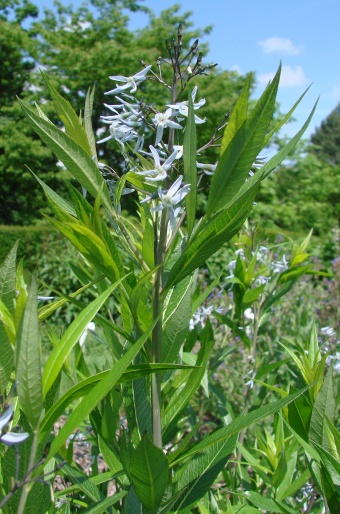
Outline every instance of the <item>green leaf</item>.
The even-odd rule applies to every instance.
[[[188,98],[188,115],[183,144],[183,154],[184,170],[183,174],[185,183],[190,185],[190,191],[185,197],[188,237],[189,239],[193,229],[196,215],[197,187],[197,178],[196,155],[197,143],[196,128],[192,95],[191,91],[189,91]]]
[[[248,491],[245,497],[253,503],[257,507],[266,511],[264,512],[271,512],[285,514],[296,514],[296,511],[281,502],[275,500],[270,498],[266,498],[266,497],[254,491]]]
[[[171,398],[165,410],[162,421],[163,427],[168,428],[172,422],[176,420],[177,418],[185,408],[193,395],[199,387],[205,374],[214,342],[214,338],[211,324],[208,318],[206,325],[200,335],[201,348],[198,354],[196,363],[197,369],[193,369],[187,376],[185,387],[178,390]],[[165,432],[164,436],[165,440],[167,436]]]
[[[93,156],[90,147],[86,133],[78,115],[74,111],[70,103],[62,97],[49,81],[47,75],[41,71],[42,75],[51,95],[55,108],[60,119],[65,127],[66,133],[84,149],[91,158]]]
[[[64,305],[69,301],[68,297],[65,297],[61,299],[50,303],[49,304],[42,307],[38,309],[39,315],[39,321],[42,321],[49,317],[49,316],[59,308]],[[73,293],[70,294],[70,298],[75,298],[94,284],[94,282],[90,282],[77,290]]]
[[[312,442],[314,442],[322,446],[325,450],[331,450],[327,436],[327,432],[325,428],[326,416],[334,424],[335,408],[335,401],[333,379],[331,370],[329,370],[325,378],[322,386],[317,396],[313,407],[309,431],[309,436]]]
[[[145,433],[139,444],[132,454],[130,471],[137,496],[145,507],[150,510],[160,505],[163,496],[168,483],[168,478],[169,468],[167,459],[162,450],[154,445]]]
[[[122,375],[144,345],[158,320],[157,317],[152,326],[133,345],[113,367],[108,373],[85,397],[77,406],[70,415],[67,422],[61,429],[56,437],[52,442],[49,453],[44,464],[45,465],[61,448],[65,443],[70,434],[79,427],[82,422],[99,403],[111,390],[117,383]]]
[[[92,116],[94,99],[95,85],[88,90],[85,101],[84,118],[83,122],[85,130],[90,147],[90,155],[93,159],[97,157],[96,147],[96,143],[93,131],[92,124]]]
[[[316,447],[321,458],[322,463],[326,469],[332,481],[335,486],[340,487],[340,465],[339,460],[334,457],[331,453],[324,449],[320,444],[314,443]]]
[[[0,268],[0,298],[12,316],[14,315],[14,303],[16,287],[16,263],[17,249],[20,241],[17,241],[12,248],[4,260]]]
[[[193,291],[193,277],[189,276],[171,289],[166,299],[166,305],[164,314],[163,327],[162,358],[162,362],[177,362],[179,351],[189,330],[189,324],[191,316],[191,299]]]
[[[86,395],[103,379],[111,372],[107,371],[103,371],[81,381],[68,390],[46,413],[40,424],[40,432],[49,431],[52,425],[65,410],[73,401]],[[138,379],[142,376],[147,376],[153,373],[158,372],[180,369],[186,369],[190,370],[191,366],[175,364],[166,364],[151,363],[147,364],[131,365],[121,376],[117,381],[117,385],[126,382]]]
[[[247,77],[246,81],[240,95],[239,96],[236,104],[228,120],[228,123],[224,131],[220,151],[220,157],[222,155],[238,131],[246,120],[248,112],[248,104],[251,84],[252,82],[252,74],[250,73]]]
[[[109,192],[104,180],[98,168],[86,151],[69,136],[49,122],[41,118],[19,100],[21,106],[31,126],[44,142],[55,154],[81,185],[95,198],[102,192],[104,206],[110,210],[111,208],[111,202]]]
[[[40,353],[40,341],[37,302],[38,291],[35,277],[33,276],[28,292],[26,304],[18,332],[15,350],[16,372],[16,379],[18,382],[18,395],[22,409],[33,429],[37,428],[43,407],[41,370]]]
[[[76,218],[76,213],[74,207],[68,202],[61,197],[56,193],[46,184],[29,168],[29,170],[42,187],[47,198],[49,202],[52,207],[56,207],[60,210]]]
[[[317,100],[309,116],[303,126],[291,140],[276,154],[265,164],[261,170],[262,179],[266,178],[289,154],[294,148],[308,127],[313,116],[318,102]]]
[[[299,98],[293,106],[289,111],[275,127],[266,135],[264,143],[265,147],[269,141],[272,137],[289,119],[295,110],[297,106],[298,106],[305,95],[308,91],[310,89],[311,85],[310,85]]]
[[[110,286],[99,296],[93,301],[78,315],[67,329],[58,344],[52,351],[46,363],[43,376],[43,384],[44,398],[54,382],[62,368],[65,361],[70,352],[77,342],[89,323],[94,317],[110,295],[123,279],[121,279]]]
[[[308,468],[300,474],[297,479],[294,480],[288,487],[281,491],[278,497],[279,500],[283,500],[286,498],[293,496],[309,481],[311,474],[309,469]],[[294,474],[292,474],[291,479],[293,475]]]
[[[286,405],[293,401],[308,389],[304,388],[296,392],[279,400],[274,401],[269,404],[252,411],[245,415],[240,415],[227,426],[217,430],[211,434],[207,436],[199,443],[178,458],[172,465],[176,464],[182,460],[192,456],[210,447],[219,441],[227,438],[254,423],[276,412]]]
[[[227,438],[218,442],[196,455],[174,475],[173,481],[178,481],[177,487],[179,491],[183,490],[183,494],[180,496],[180,500],[176,504],[176,508],[179,512],[182,509],[188,509],[195,505],[199,499],[203,497],[210,489],[219,474],[225,466],[234,450],[239,435],[235,434]]]
[[[253,187],[246,191],[244,195],[236,199],[227,209],[216,214],[200,226],[199,232],[195,234],[182,254],[175,263],[170,271],[166,285],[167,290],[190,274],[197,268],[205,263],[205,261],[228,241],[238,232],[251,211],[257,190],[257,186],[256,182]]]
[[[102,273],[113,282],[121,276],[123,269],[120,258],[114,259],[110,251],[105,242],[90,229],[75,220],[75,223],[67,222],[61,222],[53,218],[48,218],[53,225],[73,244],[78,251]],[[116,253],[118,257],[118,251],[116,248]]]
[[[87,509],[83,511],[83,514],[102,514],[108,510],[105,509],[107,509],[119,501],[120,501],[126,496],[127,492],[128,491],[122,491],[118,493],[117,493],[98,502],[93,506],[90,505]]]
[[[220,158],[212,179],[208,200],[206,214],[208,217],[215,212],[229,204],[244,183],[249,174],[250,169],[263,145],[264,139],[275,108],[275,102],[279,81],[281,68],[279,68],[272,82],[267,87],[255,106],[247,119],[240,127]]]
[[[81,491],[90,499],[94,501],[98,502],[104,499],[103,495],[100,491],[97,486],[92,483],[85,473],[80,471],[76,468],[66,463],[63,463],[62,469],[64,473],[72,483],[76,484],[80,491]],[[57,459],[57,462],[61,463],[61,459]]]

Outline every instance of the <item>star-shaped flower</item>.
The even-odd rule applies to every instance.
[[[129,77],[121,76],[112,76],[108,77],[112,80],[115,80],[119,82],[123,82],[125,84],[121,85],[116,84],[116,88],[105,93],[106,95],[111,94],[115,94],[120,93],[125,90],[130,89],[130,93],[136,92],[138,85],[146,79],[146,75],[152,66],[150,65],[145,68],[141,71],[134,75]]]
[[[177,179],[167,191],[163,191],[162,187],[158,187],[158,196],[161,203],[155,207],[151,208],[151,212],[158,212],[166,208],[168,213],[171,228],[174,228],[176,221],[176,219],[180,212],[181,208],[178,204],[180,203],[185,196],[189,193],[190,189],[190,185],[186,184],[182,187],[181,186],[183,178],[181,175]]]
[[[182,126],[178,123],[171,120],[172,113],[172,109],[168,108],[165,112],[166,113],[157,113],[154,118],[153,121],[157,128],[155,145],[158,145],[161,140],[163,136],[163,134],[164,128],[168,128],[166,127],[177,129],[182,129]]]
[[[173,162],[176,158],[178,150],[174,150],[174,152],[167,158],[163,164],[161,164],[159,155],[156,149],[151,144],[149,147],[151,151],[155,164],[155,168],[150,170],[143,171],[137,172],[137,174],[144,175],[149,182],[154,182],[163,180],[167,178],[167,173],[171,168]]]

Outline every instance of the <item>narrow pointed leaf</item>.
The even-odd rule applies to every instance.
[[[162,361],[165,362],[177,362],[179,351],[189,330],[189,324],[191,316],[191,299],[193,291],[193,286],[192,277],[189,276],[178,284],[176,284],[169,294],[170,298],[168,300],[167,306],[165,310],[163,326]]]
[[[314,403],[312,413],[309,430],[309,436],[312,441],[322,446],[327,450],[330,450],[330,447],[325,426],[326,422],[326,416],[334,424],[335,410],[335,400],[333,378],[331,370],[329,369],[322,386],[318,394]]]
[[[304,388],[296,392],[279,400],[274,401],[269,404],[252,411],[245,415],[241,415],[235,419],[227,426],[217,430],[213,433],[205,437],[203,441],[199,443],[177,459],[172,465],[176,464],[182,460],[192,456],[204,450],[217,442],[227,438],[254,423],[276,412],[286,405],[293,401],[307,390],[309,388]]]
[[[50,355],[46,363],[43,376],[43,386],[44,396],[45,396],[57,377],[62,368],[63,365],[70,352],[77,342],[88,324],[92,320],[104,303],[121,281],[121,279],[110,286],[99,296],[86,307],[75,319],[67,329],[59,342]]]
[[[97,154],[96,149],[96,143],[92,125],[92,117],[94,97],[95,90],[95,86],[94,86],[88,90],[85,101],[84,118],[84,127],[90,147],[90,154],[92,158],[96,158]]]
[[[269,142],[273,135],[275,133],[287,122],[292,115],[296,108],[300,103],[301,101],[308,91],[310,89],[311,85],[303,92],[303,93],[289,111],[275,127],[267,134],[264,142],[264,146],[266,146],[268,142]]]
[[[86,133],[78,116],[73,109],[71,105],[67,100],[63,98],[50,82],[47,75],[43,72],[41,72],[52,98],[55,108],[60,119],[64,125],[67,134],[83,148],[90,157],[92,157],[90,146],[87,137]]]
[[[302,127],[290,141],[276,154],[265,164],[261,170],[261,176],[262,174],[261,181],[265,178],[285,159],[294,148],[308,127],[316,109],[317,104],[319,100],[317,100],[309,116],[306,121]]]
[[[187,247],[171,269],[166,286],[167,290],[174,285],[182,280],[200,266],[212,255],[236,234],[240,229],[251,211],[257,190],[256,182],[243,196],[239,198],[227,209],[216,214],[203,225],[198,233],[189,243]]]
[[[55,154],[76,179],[93,197],[97,197],[103,186],[103,202],[106,208],[111,209],[111,203],[108,189],[98,168],[92,159],[85,150],[70,137],[52,124],[41,118],[19,100],[23,111],[32,127],[44,142]]]
[[[245,121],[247,117],[248,111],[248,104],[250,92],[250,88],[252,80],[252,74],[249,74],[240,95],[234,108],[228,120],[228,124],[224,131],[220,151],[220,155],[222,155],[234,137],[237,132],[241,127]]]
[[[198,500],[204,496],[210,489],[219,474],[226,465],[236,446],[238,435],[234,434],[228,438],[218,442],[194,457],[179,472],[179,478],[177,488],[185,490],[176,505],[177,510],[188,509],[196,504]],[[176,481],[177,476],[175,473],[173,481]]]
[[[73,431],[77,429],[82,422],[99,403],[111,390],[119,380],[121,376],[128,367],[144,345],[158,320],[156,319],[150,329],[144,333],[142,337],[136,341],[133,345],[113,367],[109,372],[83,399],[72,412],[66,423],[61,429],[56,437],[52,442],[49,453],[44,463],[44,467],[50,459],[60,450]]]
[[[18,395],[22,409],[33,429],[37,427],[43,407],[42,390],[41,365],[40,358],[40,341],[37,302],[37,285],[35,277],[32,277],[25,308],[18,332],[15,351],[16,353],[16,379],[18,382]]]
[[[160,505],[165,490],[168,483],[168,474],[169,468],[167,459],[162,450],[154,445],[145,433],[138,446],[132,455],[130,471],[137,496],[145,507],[150,510]]]
[[[275,108],[275,104],[280,74],[280,67],[273,80],[266,89],[248,117],[236,133],[234,137],[227,147],[220,159],[212,179],[208,200],[207,209],[207,216],[211,216],[215,212],[224,207],[229,203],[238,192],[248,176],[250,169],[263,145],[263,142]]]

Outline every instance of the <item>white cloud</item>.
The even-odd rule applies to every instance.
[[[308,81],[301,66],[298,65],[294,67],[284,65],[281,72],[280,85],[282,87],[294,87],[303,85]],[[275,72],[267,72],[269,73],[260,74],[257,79],[258,85],[266,85],[269,81],[273,79]]]
[[[273,52],[279,53],[282,55],[296,55],[300,54],[303,47],[300,45],[294,45],[292,41],[288,38],[276,37],[272,37],[265,40],[260,41],[257,43],[261,46],[264,53],[275,53]]]

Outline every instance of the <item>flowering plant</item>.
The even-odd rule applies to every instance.
[[[28,291],[22,286],[22,269],[15,270],[15,248],[2,267],[10,277],[12,288],[11,307],[5,326],[10,350],[16,352],[1,381],[6,388],[13,368],[19,382],[18,393],[22,413],[33,439],[29,455],[31,483],[25,481],[17,512],[21,513],[32,496],[31,488],[38,491],[59,468],[75,483],[86,499],[80,497],[77,505],[89,512],[174,512],[189,512],[206,495],[234,452],[239,431],[296,400],[306,389],[300,389],[242,415],[203,438],[193,441],[198,427],[191,420],[189,402],[205,379],[214,340],[212,325],[208,317],[201,332],[189,331],[191,318],[207,297],[203,294],[193,302],[197,271],[207,260],[239,231],[251,211],[261,181],[289,154],[307,127],[312,114],[298,133],[271,159],[259,167],[258,154],[292,113],[293,109],[269,132],[280,76],[280,68],[252,110],[248,109],[251,79],[247,81],[227,124],[219,127],[211,140],[200,152],[199,161],[204,160],[204,148],[220,144],[219,163],[197,163],[196,127],[205,121],[195,114],[205,100],[195,100],[199,89],[190,90],[190,81],[216,65],[204,66],[195,41],[187,55],[182,56],[182,32],[179,26],[176,41],[168,43],[169,57],[157,59],[158,74],[150,64],[131,77],[111,76],[116,85],[106,95],[114,97],[113,104],[106,104],[110,113],[102,118],[110,133],[98,141],[100,145],[112,140],[117,143],[126,164],[124,173],[99,160],[90,120],[94,90],[88,92],[83,117],[79,117],[44,76],[65,132],[53,125],[38,106],[36,111],[22,104],[22,109],[32,127],[70,172],[83,191],[69,184],[69,200],[62,199],[37,176],[54,214],[49,220],[78,250],[86,263],[86,271],[74,265],[74,270],[83,285],[78,291],[37,309],[37,285],[34,277]],[[103,479],[92,481],[70,464],[72,460],[70,436],[89,417],[94,434],[95,444],[110,469]],[[61,337],[54,336],[54,347],[40,374],[39,323],[69,300],[80,312]],[[89,371],[83,358],[83,336],[93,319],[110,351],[111,359],[105,369],[93,375]],[[147,80],[154,80],[170,94],[161,111],[134,96]],[[200,219],[197,213],[197,195],[203,173],[211,177],[206,212]],[[60,381],[73,349],[78,350],[72,388],[60,392]],[[122,214],[121,204],[125,194],[134,194],[137,201],[138,217],[132,221]],[[50,437],[53,424],[71,404],[74,409],[55,437]],[[115,495],[105,497],[99,481],[115,480]],[[171,66],[173,74],[171,83],[165,82],[161,66]],[[84,290],[92,296],[89,304],[82,301]],[[175,132],[181,134],[182,145],[175,145]],[[15,284],[21,284],[20,295],[15,297]],[[186,426],[191,427],[187,435],[180,436]]]

